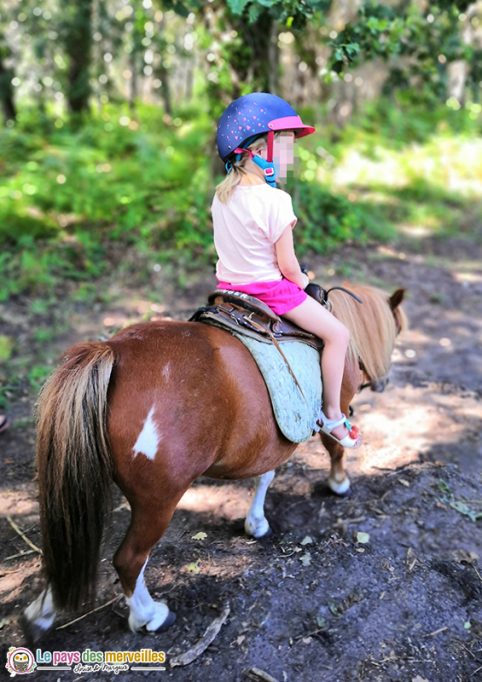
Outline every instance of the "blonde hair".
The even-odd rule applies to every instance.
[[[227,175],[216,187],[216,195],[221,203],[227,203],[229,200],[233,191],[239,184],[242,178],[246,173],[245,165],[248,159],[250,158],[248,154],[243,154],[239,160],[240,161],[232,160],[232,168]],[[264,136],[257,139],[246,148],[251,150],[254,153],[258,153],[264,149],[267,145],[265,136]]]
[[[402,308],[398,306],[391,312],[389,305],[389,297],[383,290],[367,285],[356,285],[352,283],[343,283],[346,287],[358,295],[363,300],[363,306],[356,302],[351,297],[340,291],[333,291],[330,295],[333,314],[349,328],[351,337],[348,354],[352,361],[361,360],[367,374],[372,380],[379,379],[387,375],[390,367],[391,356],[397,334],[407,329],[407,318]]]

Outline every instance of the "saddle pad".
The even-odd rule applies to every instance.
[[[320,412],[322,389],[319,352],[305,343],[296,341],[280,342],[280,346],[303,392],[301,393],[292,376],[283,357],[274,345],[258,341],[250,337],[234,333],[237,338],[249,349],[260,370],[268,389],[275,417],[281,431],[286,438],[295,443],[300,443],[310,438],[316,427],[316,421]]]

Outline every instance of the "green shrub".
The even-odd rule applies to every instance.
[[[214,260],[210,205],[217,178],[213,178],[213,126],[206,114],[191,106],[169,118],[154,106],[140,105],[135,120],[126,106],[109,105],[77,127],[59,119],[23,110],[17,126],[0,130],[0,301],[23,292],[51,295],[67,281],[77,283],[79,301],[96,295],[94,281],[114,268],[131,275],[160,262],[178,264],[186,270]],[[473,140],[480,131],[476,104],[459,111],[445,107],[425,108],[402,92],[393,99],[383,98],[366,106],[343,131],[326,124],[299,145],[297,177],[288,184],[299,220],[295,236],[300,255],[312,251],[323,253],[345,243],[388,240],[396,236],[397,222],[422,221],[429,229],[443,224],[443,211],[453,223],[465,201],[436,189],[444,185],[446,160],[449,155],[458,174],[470,181],[471,171],[466,162],[467,146],[476,153]],[[435,159],[437,177],[421,175],[420,165],[430,168],[431,158]],[[380,170],[387,161],[395,177],[391,185]],[[346,170],[348,181],[335,177],[338,169]],[[307,119],[314,120],[314,108]]]

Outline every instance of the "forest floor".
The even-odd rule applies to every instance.
[[[468,238],[420,239],[389,247],[344,249],[329,259],[314,257],[309,263],[321,284],[342,279],[364,281],[391,290],[405,286],[410,329],[401,337],[395,351],[391,382],[382,395],[363,390],[354,400],[355,420],[365,435],[362,449],[347,453],[346,463],[352,482],[351,494],[341,499],[330,494],[325,484],[329,461],[316,437],[300,445],[292,459],[279,470],[267,496],[266,511],[274,532],[270,538],[256,543],[241,532],[253,483],[199,480],[181,501],[168,530],[153,554],[145,576],[154,596],[165,598],[178,617],[171,629],[159,635],[131,634],[126,627],[126,607],[121,599],[111,559],[130,519],[127,503],[117,495],[102,557],[96,612],[72,624],[73,615],[65,615],[38,646],[44,650],[167,650],[165,673],[123,672],[117,679],[216,680],[343,681],[467,682],[482,678],[482,236],[477,225]],[[24,645],[20,613],[42,588],[40,557],[10,524],[7,515],[35,545],[41,545],[34,475],[34,432],[31,391],[17,392],[8,409],[13,425],[0,436],[2,483],[0,633],[4,647]],[[192,276],[181,296],[166,279],[157,305],[147,293],[111,281],[99,284],[113,291],[110,302],[91,307],[59,300],[55,316],[66,321],[66,332],[50,343],[58,354],[69,343],[157,313],[185,320],[194,308],[202,304],[214,281],[207,275]],[[18,352],[34,365],[39,347],[32,330],[54,322],[39,313],[31,317],[27,300],[20,298],[0,306],[1,333],[17,339]],[[170,668],[171,657],[190,649],[229,604],[229,615],[210,647],[189,666]],[[114,673],[77,674],[57,671],[36,673],[41,680],[111,680]]]

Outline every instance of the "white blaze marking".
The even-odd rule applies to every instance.
[[[149,412],[142,429],[133,448],[134,456],[138,454],[144,454],[148,459],[153,460],[156,454],[160,440],[160,437],[155,423],[153,419],[154,409],[154,405]]]

